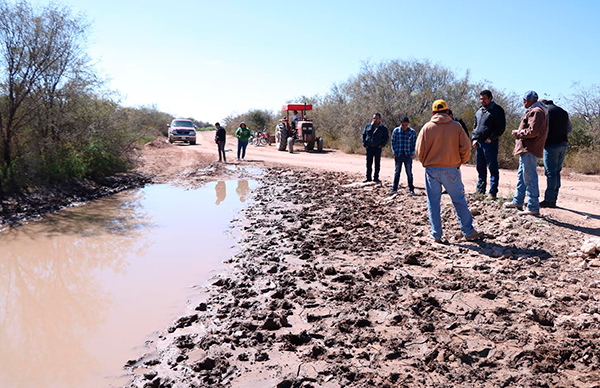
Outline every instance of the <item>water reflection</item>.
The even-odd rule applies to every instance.
[[[249,181],[245,180],[238,180],[237,183],[236,192],[241,203],[246,202],[250,189]],[[227,195],[227,184],[225,181],[220,181],[216,183],[215,188],[216,199],[215,204],[218,205],[222,203],[225,199]],[[231,181],[227,183],[233,183],[235,183]]]
[[[216,196],[216,200],[215,204],[218,205],[225,200],[226,196],[226,185],[224,181],[220,181],[216,183],[215,188]]]
[[[246,201],[246,197],[249,191],[249,188],[248,181],[244,180],[239,180],[237,183],[236,193],[238,194],[239,198],[242,203]]]
[[[0,376],[0,383],[4,378],[18,387],[40,386],[47,381],[60,381],[74,385],[83,377],[79,371],[88,371],[94,367],[95,360],[83,347],[84,337],[95,331],[105,318],[105,314],[111,302],[107,292],[102,288],[94,275],[95,271],[108,269],[116,273],[122,273],[127,264],[123,259],[125,252],[135,251],[139,255],[143,255],[148,243],[142,236],[143,227],[150,224],[148,215],[138,206],[143,195],[141,191],[124,201],[112,197],[88,206],[85,212],[70,209],[46,218],[42,221],[20,228],[7,230],[0,234],[0,243],[3,247],[0,262],[0,369],[4,376]],[[60,360],[62,367],[57,369],[54,360]]]
[[[255,182],[226,181],[209,183],[200,190],[187,190],[166,185],[157,185],[103,199],[78,208],[68,209],[37,222],[0,232],[0,387],[97,387],[109,385],[113,377],[122,374],[121,366],[129,359],[140,356],[143,350],[133,348],[144,343],[148,334],[166,327],[176,314],[182,313],[192,285],[204,282],[231,254],[232,239],[227,233],[232,211],[240,210]],[[236,184],[238,196],[226,197],[227,187],[232,193]]]

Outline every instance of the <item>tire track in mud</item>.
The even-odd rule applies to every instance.
[[[583,234],[556,226],[542,218],[520,218],[497,203],[468,198],[477,228],[486,234],[480,242],[467,242],[462,238],[450,200],[444,198],[442,208],[443,225],[450,244],[434,244],[430,238],[426,196],[388,195],[383,187],[352,183],[357,179],[349,174],[279,169],[268,169],[254,193],[254,205],[244,210],[244,218],[235,224],[241,230],[240,253],[230,260],[230,271],[211,284],[209,299],[195,307],[195,312],[178,320],[152,344],[155,351],[125,366],[132,375],[131,387],[368,387],[462,386],[587,387],[600,386],[600,300],[598,270],[568,256],[582,244]]]

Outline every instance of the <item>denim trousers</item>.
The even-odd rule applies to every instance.
[[[533,211],[539,211],[539,192],[537,170],[536,172],[538,158],[530,153],[527,152],[520,155],[518,173],[518,180],[516,188],[516,193],[512,202],[520,207],[524,205],[525,196],[527,193],[528,199],[527,209]]]
[[[220,141],[218,144],[219,161],[221,161],[221,159],[225,162],[226,162],[225,149],[225,143],[224,141]]]
[[[393,184],[392,189],[397,190],[399,186],[400,177],[403,163],[404,164],[406,172],[409,190],[414,190],[413,180],[412,165],[413,159],[409,156],[403,155],[395,156],[395,171]]]
[[[546,178],[547,176],[547,186],[544,197],[545,201],[553,203],[556,203],[559,190],[561,186],[561,175],[560,175],[567,150],[568,143],[560,143],[553,145],[549,145],[544,148],[543,159]]]
[[[375,165],[374,176],[375,180],[379,179],[380,165],[381,155],[382,149],[379,147],[367,147],[366,152],[366,179],[371,180],[373,160]]]
[[[246,148],[248,144],[248,141],[238,141],[237,158],[240,159],[240,153],[243,160],[245,158]]]
[[[441,217],[440,213],[442,186],[444,187],[450,196],[457,215],[461,230],[466,237],[474,232],[472,215],[468,207],[464,193],[464,187],[461,178],[461,173],[459,168],[451,167],[427,167],[425,171],[427,199],[432,236],[436,239],[441,239],[443,234]]]
[[[487,170],[489,167],[490,173],[490,189],[489,194],[495,196],[498,194],[499,176],[498,157],[499,141],[493,141],[490,143],[478,142],[478,147],[476,151],[476,167],[479,179],[478,178],[477,191],[478,193],[485,194],[487,177]]]

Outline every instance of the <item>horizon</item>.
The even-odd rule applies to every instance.
[[[91,3],[81,0],[64,0],[57,4],[69,6],[74,14],[83,13],[90,22],[88,51],[100,76],[108,80],[107,87],[119,93],[124,106],[155,106],[159,110],[174,115],[213,123],[233,114],[255,109],[276,111],[288,101],[304,96],[326,95],[334,84],[341,83],[356,75],[364,62],[378,63],[388,60],[428,60],[452,70],[460,77],[469,72],[471,82],[480,82],[505,92],[520,95],[529,90],[536,90],[541,98],[553,99],[559,105],[571,94],[573,82],[588,88],[598,82],[591,65],[600,61],[598,50],[591,50],[586,40],[600,32],[597,21],[600,7],[592,0],[568,4],[553,0],[540,5],[511,1],[483,6],[472,0],[450,5],[445,13],[412,2],[378,1],[366,5],[359,1],[329,2],[306,1],[303,8],[268,0],[251,3],[238,1],[177,1],[168,5],[157,1],[140,1]],[[549,31],[558,26],[549,38],[535,31]],[[32,0],[32,4],[47,5],[48,1]],[[493,20],[486,20],[487,15],[494,15]]]

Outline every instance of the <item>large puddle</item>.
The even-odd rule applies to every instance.
[[[185,312],[185,302],[193,293],[193,287],[207,281],[233,253],[235,241],[229,226],[236,213],[244,207],[255,182],[241,180],[212,182],[197,190],[188,190],[168,185],[157,185],[123,193],[79,207],[65,210],[37,222],[0,232],[0,387],[62,387],[108,387],[126,383],[122,367],[127,360],[137,358],[147,350],[142,346],[154,331],[166,328],[177,315]]]

